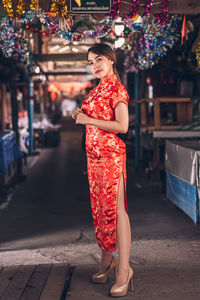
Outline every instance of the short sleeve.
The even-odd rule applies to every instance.
[[[124,86],[119,82],[118,81],[110,97],[110,104],[112,108],[115,108],[119,102],[122,102],[128,105],[129,97],[127,92]]]

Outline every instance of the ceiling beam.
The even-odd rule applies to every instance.
[[[69,53],[65,54],[39,54],[34,56],[36,61],[39,62],[56,61],[81,61],[86,60],[87,62],[87,53]]]
[[[89,75],[89,73],[85,71],[83,72],[77,71],[73,72],[73,69],[72,71],[64,72],[60,71],[56,72],[52,71],[44,72],[44,75],[48,76],[52,75],[53,76],[58,76],[73,75]]]

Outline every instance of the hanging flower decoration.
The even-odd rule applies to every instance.
[[[150,9],[152,8],[154,0],[146,0],[145,3],[144,10],[144,14],[145,16],[149,16],[150,14]]]
[[[31,0],[30,9],[33,10],[39,10],[39,0]]]
[[[180,36],[179,30],[178,29],[179,19],[177,16],[173,16],[169,23],[163,27],[158,20],[154,20],[154,24],[148,24],[150,25],[143,24],[139,30],[132,35],[132,42],[130,51],[126,50],[125,53],[125,58],[124,65],[126,72],[137,72],[140,70],[144,70],[152,67],[165,55],[169,48],[173,46]]]
[[[132,0],[130,4],[131,7],[128,15],[130,17],[136,17],[136,16],[138,12],[139,6],[139,2],[141,1],[137,0]]]
[[[10,19],[13,19],[14,18],[14,14],[12,6],[12,0],[2,0],[4,10],[6,11],[6,17]]]
[[[197,63],[198,68],[200,68],[200,42],[198,42],[197,47],[195,51]]]
[[[110,13],[109,12],[108,17],[112,18],[110,19],[115,19],[115,17],[116,17],[120,7],[121,0],[113,0]]]
[[[162,6],[160,14],[156,16],[156,19],[159,20],[162,26],[166,26],[164,25],[169,21],[170,17],[168,12],[168,8],[169,0],[161,0],[162,2]]]
[[[50,10],[52,12],[56,15],[58,15],[59,11],[59,5],[58,7],[59,1],[60,0],[52,0],[52,2]]]
[[[21,15],[25,14],[25,4],[23,0],[19,0],[17,6],[16,13],[16,17],[17,19],[21,17]]]
[[[58,15],[58,14],[63,18],[70,19],[70,13],[66,4],[66,0],[52,0],[52,2],[51,6],[50,11],[56,15]]]

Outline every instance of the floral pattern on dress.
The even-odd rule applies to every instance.
[[[126,185],[126,144],[117,136],[117,132],[111,132],[103,130],[91,125],[86,125],[86,145],[87,161],[88,177],[90,189],[90,196],[93,220],[97,241],[101,249],[107,251],[114,251],[117,247],[117,239],[116,235],[117,227],[117,214],[118,192],[120,179],[122,174],[124,179],[125,201],[125,207],[127,212]],[[125,88],[117,79],[116,75],[113,75],[101,80],[97,87],[90,91],[89,95],[85,98],[81,108],[83,112],[87,114],[90,117],[101,120],[114,121],[115,119],[115,107],[120,102],[127,104],[129,99],[128,94]]]

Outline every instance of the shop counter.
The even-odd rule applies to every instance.
[[[187,214],[195,223],[199,222],[199,210],[200,188],[200,141],[186,140],[167,140],[165,150],[165,160],[166,182],[166,196],[170,200]]]

